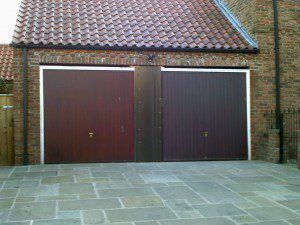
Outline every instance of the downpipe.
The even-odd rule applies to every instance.
[[[23,151],[24,149],[23,153],[24,165],[28,165],[28,125],[27,127],[28,121],[27,122],[28,117],[28,106],[27,108],[28,102],[28,86],[27,82],[28,74],[28,67],[27,52],[27,48],[22,48],[22,52],[23,68]]]
[[[275,49],[274,47],[275,53],[275,63],[276,83],[276,126],[278,130],[279,128],[279,150],[280,148],[279,155],[279,163],[283,163],[284,162],[283,141],[283,116],[281,112],[281,102],[280,97],[281,99],[280,80],[280,57],[279,40],[278,11],[278,4],[277,0],[273,0],[274,20],[274,35]]]

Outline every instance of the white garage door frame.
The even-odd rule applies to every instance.
[[[207,68],[170,68],[162,67],[161,72],[165,71],[192,72],[216,72],[231,73],[235,72],[236,73],[244,73],[246,77],[246,104],[247,110],[246,108],[247,114],[247,137],[248,141],[247,145],[248,149],[248,160],[251,160],[251,114],[250,85],[250,69],[221,69],[213,68],[215,69]]]
[[[123,71],[134,71],[134,67],[100,67],[78,66],[40,66],[40,106],[40,156],[41,164],[44,164],[44,106],[44,86],[43,82],[44,74],[44,70],[83,70],[100,71],[107,70],[105,71],[111,70],[118,71],[122,70]],[[248,156],[248,160],[251,160],[251,116],[250,85],[250,69],[219,69],[197,68],[169,68],[161,67],[161,71],[177,71],[200,72],[221,72],[230,73],[234,72],[239,73],[244,73],[246,77],[246,87],[247,109],[247,122]]]
[[[41,164],[44,164],[45,158],[44,160],[45,155],[44,142],[44,82],[43,84],[44,78],[44,70],[75,70],[96,71],[134,71],[134,67],[99,67],[79,66],[40,66],[40,117],[40,158]]]

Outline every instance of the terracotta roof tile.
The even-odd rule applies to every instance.
[[[0,45],[0,78],[3,79],[8,80],[12,80],[13,78],[13,73],[12,69],[13,65],[13,48],[12,48],[8,45]]]
[[[22,0],[13,38],[13,44],[72,45],[105,46],[133,47],[180,48],[237,49],[253,49],[253,47],[231,23],[221,11],[213,0]]]

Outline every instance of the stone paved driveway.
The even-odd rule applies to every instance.
[[[0,224],[23,225],[53,225],[77,225],[81,224],[90,225],[94,224],[127,225],[218,225],[244,224],[271,225],[300,224],[300,171],[289,166],[272,164],[259,161],[237,161],[233,162],[189,162],[185,163],[101,164],[53,165],[48,165],[21,167],[0,167]]]

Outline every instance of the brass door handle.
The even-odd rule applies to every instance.
[[[89,135],[90,138],[93,138],[94,133],[90,132]]]
[[[204,132],[204,136],[207,137],[208,137],[208,132]]]

